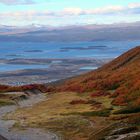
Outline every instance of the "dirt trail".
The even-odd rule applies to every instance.
[[[42,101],[47,100],[45,95],[41,94],[33,94],[32,96],[31,94],[27,100],[23,100],[18,102],[18,105],[5,106],[0,108],[0,135],[4,136],[6,139],[11,140],[59,140],[59,138],[56,134],[44,131],[42,129],[34,128],[28,128],[25,130],[15,130],[11,129],[14,124],[15,124],[15,120],[3,120],[3,116],[7,114],[8,113],[16,111],[16,109],[26,107],[30,107],[37,103],[41,102]]]

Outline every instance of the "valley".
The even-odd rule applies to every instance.
[[[1,85],[1,100],[2,98],[1,105],[7,105],[12,107],[13,101],[9,98],[9,94],[15,92],[25,92],[28,96],[39,92],[39,94],[43,99],[35,95],[38,99],[29,100],[24,96],[19,96],[25,99],[23,101],[18,103],[22,105],[11,112],[6,112],[3,117],[4,121],[8,122],[9,121],[14,120],[14,124],[12,124],[12,131],[8,132],[7,134],[16,130],[16,134],[20,130],[27,130],[27,135],[29,131],[33,129],[32,133],[36,133],[34,129],[38,131],[38,129],[48,134],[49,131],[59,137],[58,138],[66,140],[132,140],[136,140],[140,138],[140,118],[139,99],[140,95],[139,88],[139,71],[140,51],[140,47],[137,46],[110,62],[97,69],[81,75],[67,79],[56,82],[49,83],[45,85],[40,84],[36,85],[13,86],[7,86]],[[12,99],[15,99],[15,95],[12,95]],[[54,138],[48,138],[48,140],[53,140]],[[6,96],[2,94],[8,93]],[[18,97],[20,94],[18,93]]]
[[[0,0],[0,140],[140,140],[140,0]]]

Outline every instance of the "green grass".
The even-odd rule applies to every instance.
[[[14,102],[10,100],[4,99],[0,99],[0,108],[1,106],[14,105]]]
[[[138,113],[140,112],[140,106],[136,107],[129,106],[127,107],[126,107],[115,112],[112,114],[125,114]]]
[[[97,111],[93,111],[81,112],[74,112],[63,114],[64,113],[60,114],[66,116],[71,115],[79,115],[89,117],[95,116],[104,117],[108,117],[110,114],[112,110],[111,108],[107,108],[109,109],[105,109]]]
[[[94,116],[107,117],[110,115],[112,109],[102,109],[104,110],[96,111],[86,112],[80,113],[81,115],[86,116]]]

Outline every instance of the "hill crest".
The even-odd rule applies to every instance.
[[[124,105],[131,102],[135,102],[140,104],[140,98],[139,100],[140,94],[140,46],[138,46],[128,51],[120,56],[109,63],[96,70],[73,78],[69,80],[67,80],[60,84],[56,86],[55,85],[54,91],[71,91],[81,93],[92,92],[96,90],[105,91],[111,91],[114,93],[110,96],[114,97],[114,99],[113,103],[116,105]]]

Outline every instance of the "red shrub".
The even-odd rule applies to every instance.
[[[121,95],[117,97],[112,101],[113,106],[114,105],[121,106],[126,106],[128,104],[126,98],[126,96],[125,95]]]
[[[91,93],[91,97],[95,97],[106,96],[110,95],[110,93],[106,91],[98,91],[96,92],[92,94]]]
[[[2,92],[8,90],[9,86],[4,85],[0,85],[0,92]]]
[[[79,99],[81,100],[74,100],[70,102],[71,105],[82,104],[86,104],[88,102],[84,100]]]

